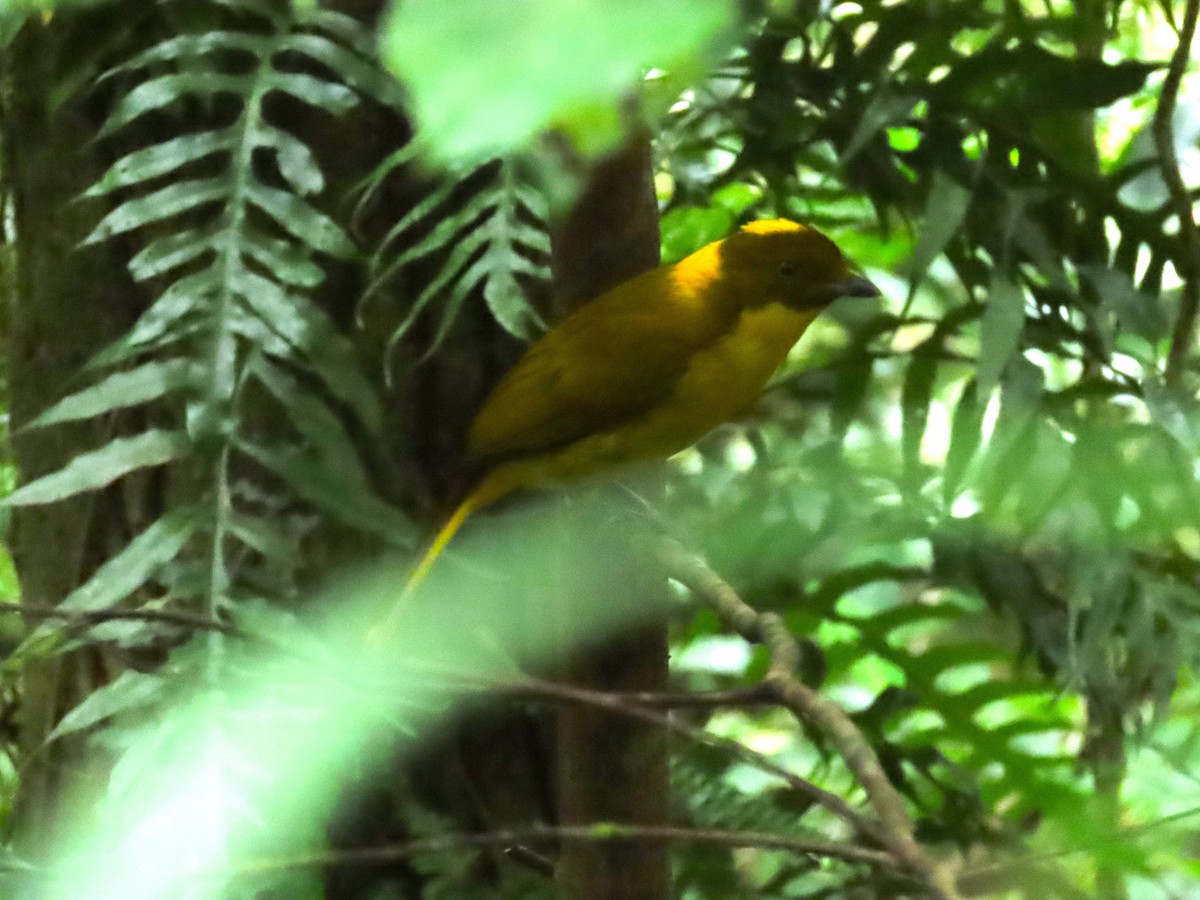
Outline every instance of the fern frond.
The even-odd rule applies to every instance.
[[[176,391],[198,387],[201,379],[201,370],[193,361],[186,359],[171,359],[162,361],[149,361],[131,370],[115,372],[98,383],[66,397],[28,423],[26,428],[37,428],[65,422],[89,419],[114,410],[144,404]]]
[[[162,276],[192,262],[205,253],[213,251],[217,233],[216,222],[209,226],[200,226],[178,234],[156,239],[140,251],[130,262],[128,267],[135,280],[143,281]]]
[[[522,184],[511,161],[504,161],[501,165],[496,204],[493,213],[482,226],[489,238],[487,250],[482,258],[486,269],[484,294],[488,307],[499,324],[512,334],[528,339],[534,329],[543,329],[544,325],[533,306],[527,302],[517,280],[518,274],[548,281],[550,276],[549,267],[532,261],[548,259],[550,252],[550,240],[544,227],[547,211],[541,196]],[[526,223],[531,220],[543,225],[536,228]]]
[[[306,12],[256,0],[210,0],[227,24],[203,33],[173,35],[103,73],[101,81],[133,83],[115,102],[99,134],[103,140],[154,113],[176,123],[180,132],[122,155],[83,196],[120,198],[82,242],[91,245],[118,235],[149,236],[128,267],[138,282],[158,285],[161,291],[128,333],[93,358],[87,370],[93,382],[60,401],[31,424],[37,427],[88,419],[151,403],[168,407],[187,430],[152,430],[133,437],[120,437],[14,492],[8,505],[46,503],[102,487],[138,469],[187,461],[212,479],[193,502],[163,516],[96,572],[69,599],[90,608],[118,603],[156,577],[171,597],[201,601],[212,615],[227,607],[241,579],[256,577],[246,558],[277,568],[290,540],[254,511],[285,508],[291,496],[369,535],[407,540],[408,520],[376,496],[341,417],[350,414],[369,432],[378,428],[383,415],[377,393],[360,368],[349,342],[303,293],[324,281],[320,258],[353,259],[358,251],[343,228],[312,202],[327,185],[318,157],[286,123],[270,121],[269,99],[280,95],[333,115],[344,115],[366,96],[394,101],[397,85],[374,63],[371,37],[352,19],[324,10]],[[239,395],[251,380],[286,410],[295,441],[255,445],[241,434]],[[279,479],[291,494],[272,499],[233,480],[231,465],[239,453]],[[222,126],[187,130],[193,116],[181,115],[219,94],[232,114]],[[206,560],[188,561],[179,554],[195,551],[201,533],[207,541]],[[297,72],[297,59],[314,64]]]
[[[357,451],[340,418],[320,396],[306,390],[291,376],[264,356],[258,355],[251,359],[247,370],[279,403],[286,412],[297,432],[321,459],[323,464],[360,490],[368,489],[369,478]]]
[[[426,356],[437,350],[453,328],[468,298],[478,292],[495,320],[510,334],[526,340],[544,325],[530,298],[529,286],[549,279],[548,258],[547,208],[539,193],[522,177],[519,159],[494,160],[468,172],[453,173],[391,226],[373,255],[371,266],[372,277],[364,300],[377,296],[403,269],[420,260],[437,258],[438,270],[411,300],[390,338],[387,351],[389,372],[391,356],[419,318],[434,314],[436,322]],[[411,155],[394,153],[366,183],[364,202],[390,172],[410,161]],[[456,196],[464,183],[480,185],[466,200]],[[392,251],[398,245],[405,248],[397,254]]]
[[[364,487],[359,487],[353,479],[327,467],[317,454],[293,445],[269,445],[239,440],[237,449],[283,480],[299,496],[316,508],[355,529],[378,537],[396,546],[409,546],[415,536],[415,527],[401,512],[377,497]]]
[[[185,434],[174,431],[152,430],[133,437],[114,439],[99,449],[78,455],[63,468],[23,485],[2,501],[4,506],[22,506],[46,504],[104,487],[133,471],[165,464],[184,456],[191,447]]]
[[[859,660],[869,653],[905,674],[905,689],[913,695],[916,707],[901,715],[893,716],[886,729],[896,754],[921,753],[923,747],[970,747],[970,754],[957,762],[980,778],[984,790],[1000,793],[1015,786],[1023,796],[1031,793],[1031,786],[1049,784],[1060,776],[1062,760],[1028,753],[1017,739],[988,721],[987,708],[993,704],[1042,702],[1047,712],[1039,718],[1041,731],[1065,733],[1072,727],[1054,701],[1058,691],[1052,683],[1013,671],[1011,651],[994,642],[954,637],[975,614],[949,603],[936,606],[902,604],[865,615],[845,615],[831,609],[825,615],[858,631],[858,640],[840,646],[827,655],[831,670]],[[933,643],[917,652],[908,649],[902,633],[918,625]],[[954,675],[980,667],[988,669],[987,679],[959,689]],[[928,720],[931,714],[936,723],[914,727],[908,723]]]
[[[133,151],[115,162],[103,176],[84,193],[83,197],[96,197],[105,195],[115,190],[128,187],[167,175],[186,165],[217,153],[230,150],[235,136],[229,129],[216,130],[179,136],[149,147]]]
[[[117,554],[110,559],[83,585],[72,592],[62,603],[63,609],[92,610],[108,608],[129,596],[144,585],[166,564],[174,560],[191,539],[211,521],[211,510],[199,505],[181,505],[170,510],[136,536]]]
[[[201,206],[225,199],[228,193],[228,185],[222,177],[195,179],[167,186],[135,199],[127,201],[108,214],[80,244],[85,246],[103,241],[115,236],[174,216]]]

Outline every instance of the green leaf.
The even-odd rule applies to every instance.
[[[981,401],[975,378],[971,378],[964,385],[951,421],[949,442],[943,471],[942,500],[948,506],[956,496],[969,463],[976,453],[982,441],[982,423],[985,406]]]
[[[964,617],[964,610],[950,603],[943,605],[907,604],[894,607],[863,616],[849,615],[843,616],[847,621],[865,627],[870,627],[874,632],[887,635],[896,630],[916,625],[933,626],[958,621]],[[898,577],[908,573],[897,573]]]
[[[1079,273],[1093,285],[1104,309],[1112,314],[1121,326],[1149,341],[1155,341],[1165,336],[1169,328],[1168,318],[1159,295],[1138,290],[1126,273],[1098,264],[1079,265]]]
[[[84,367],[86,371],[94,371],[130,362],[142,356],[154,353],[164,354],[171,346],[190,339],[203,340],[201,333],[212,333],[204,319],[191,316],[175,324],[153,340],[134,345],[118,339],[97,353]]]
[[[250,96],[253,84],[253,76],[200,71],[193,71],[183,74],[164,75],[142,83],[121,98],[100,131],[100,137],[109,135],[146,114],[178,102],[188,95],[210,96],[224,92],[239,97]]]
[[[921,277],[958,231],[966,214],[972,193],[939,170],[935,172],[933,183],[925,205],[922,230],[911,257],[898,267],[898,273],[914,281]]]
[[[486,256],[482,256],[459,275],[457,269],[448,268],[442,274],[454,277],[438,311],[439,322],[433,338],[425,353],[425,359],[435,353],[449,334],[459,316],[469,294],[482,283],[486,285],[489,263]],[[438,284],[436,290],[432,284],[423,293],[424,297],[432,296],[444,285]],[[389,353],[395,345],[399,332],[395,332],[389,342]],[[411,325],[411,314],[408,321]]]
[[[511,187],[511,193],[514,199],[532,216],[540,222],[545,223],[549,217],[549,204],[544,191],[535,189],[520,181],[516,181]],[[724,189],[714,194],[714,200],[722,205],[730,205],[719,198],[729,190]],[[548,236],[546,251],[549,251]]]
[[[162,275],[194,260],[213,249],[216,227],[210,226],[205,228],[188,229],[180,233],[156,239],[135,255],[128,265],[130,272],[135,280],[142,281]]]
[[[479,229],[467,233],[441,264],[438,274],[411,303],[408,313],[396,328],[389,340],[389,347],[394,346],[412,326],[422,311],[448,285],[452,286],[449,301],[442,310],[441,322],[453,321],[466,295],[484,276],[484,267],[478,263],[470,265],[471,256],[480,250],[486,239]]]
[[[911,356],[906,373],[902,391],[902,454],[909,487],[914,489],[920,486],[910,481],[919,473],[921,446],[927,427],[929,413],[937,371],[939,342],[932,338],[920,346]]]
[[[65,715],[47,737],[47,742],[88,729],[119,713],[149,707],[161,701],[167,692],[167,680],[159,674],[128,670],[123,672],[113,681],[93,691],[82,701]]]
[[[369,481],[358,452],[337,415],[312,391],[303,389],[292,377],[260,355],[250,362],[250,371],[281,404],[295,427],[321,458],[324,464],[358,487],[365,488]]]
[[[293,194],[253,181],[247,188],[248,200],[267,214],[286,231],[312,248],[339,258],[352,258],[357,252],[356,247],[339,225],[306,202]]]
[[[437,189],[429,193],[388,230],[371,260],[372,273],[383,267],[384,255],[395,242],[409,229],[429,215],[450,197],[458,183],[456,179],[446,179]],[[463,227],[463,210],[459,210],[438,222],[436,232],[426,235],[418,246],[430,245],[427,252],[431,252],[443,244],[453,234]],[[396,272],[407,259],[387,260],[386,271]],[[367,191],[378,190],[378,181],[366,186]],[[407,255],[416,247],[408,247],[404,252],[407,258],[414,258]],[[398,153],[406,151],[413,145],[409,144]],[[450,234],[436,238],[436,234]]]
[[[88,368],[97,368],[113,364],[127,358],[145,348],[155,344],[178,328],[188,314],[203,307],[219,287],[217,270],[209,268],[182,278],[174,282],[137,321],[131,331],[100,351],[88,364]]]
[[[192,59],[216,52],[242,52],[257,56],[265,56],[273,46],[271,39],[248,32],[211,30],[200,34],[185,34],[164,40],[105,72],[101,79],[107,79],[117,74],[131,71],[158,63]]]
[[[410,303],[408,313],[394,331],[388,346],[389,355],[432,300],[439,297],[436,333],[426,352],[433,353],[452,328],[469,294],[481,285],[485,301],[499,324],[515,336],[527,339],[543,325],[516,276],[549,279],[549,269],[528,259],[549,255],[549,239],[544,229],[529,222],[544,205],[539,195],[521,181],[514,160],[500,160],[475,169],[468,179],[494,169],[493,184],[478,190],[452,214],[437,220],[421,239],[411,243],[396,257],[385,262],[384,251],[423,220],[433,218],[434,211],[448,198],[456,182],[450,180],[424,198],[390,229],[372,260],[373,279],[367,293],[373,294],[405,265],[444,248],[447,253],[434,276]]]
[[[244,544],[251,548],[266,560],[286,566],[289,570],[295,567],[298,554],[298,541],[278,528],[275,520],[256,517],[243,512],[237,512],[232,515],[228,522],[229,532]]]
[[[377,46],[376,33],[371,29],[363,26],[359,21],[348,15],[316,4],[303,6],[293,5],[298,21],[302,24],[319,30],[328,34],[344,45],[362,56],[370,58],[376,52]]]
[[[988,300],[981,322],[980,353],[976,375],[977,391],[980,398],[986,398],[998,383],[1005,368],[1017,349],[1024,324],[1025,304],[1024,291],[1007,272],[998,270],[993,273]]]
[[[1047,697],[1052,696],[1052,687],[1044,682],[1030,679],[1018,681],[1014,679],[1002,680],[992,679],[975,685],[953,695],[953,702],[964,710],[971,710],[976,712],[990,703],[1030,696]]]
[[[48,503],[103,487],[130,472],[143,468],[161,465],[180,457],[188,451],[190,445],[185,435],[174,431],[152,430],[130,438],[117,438],[97,450],[82,454],[71,460],[65,467],[26,484],[0,502],[0,506],[22,506]]]
[[[1033,43],[1025,43],[1009,48],[996,41],[959,62],[937,86],[935,92],[947,101],[967,106],[978,112],[989,115],[1044,114],[1058,111],[1104,107],[1140,89],[1149,74],[1162,66],[1127,60],[1114,64],[1081,56],[1064,57],[1052,53]]]
[[[152,222],[160,221],[196,207],[222,199],[229,193],[230,184],[224,177],[193,180],[172,184],[146,195],[125,202],[109,213],[81,243],[82,247],[93,244]]]
[[[170,510],[130,541],[123,550],[104,563],[86,582],[75,589],[60,604],[64,609],[79,610],[95,610],[108,608],[125,599],[142,586],[165,565],[175,559],[192,538],[208,520],[210,512],[207,508],[185,505]]]
[[[357,95],[342,84],[298,72],[271,71],[264,81],[270,88],[283,92],[304,103],[322,109],[335,115],[342,115],[357,105],[359,101]]]
[[[177,359],[165,361],[151,361],[131,370],[112,374],[99,383],[66,397],[28,423],[27,428],[36,428],[58,423],[86,419],[117,409],[138,405],[158,398],[168,393],[193,387],[199,382],[198,366],[189,360]]]
[[[236,287],[249,312],[299,351],[309,362],[332,394],[353,409],[364,425],[373,431],[377,430],[382,420],[382,410],[376,390],[364,374],[354,354],[353,347],[319,308],[286,292],[272,281],[244,270],[237,275]]]
[[[724,206],[715,205],[706,207],[684,206],[675,208],[662,217],[661,230],[662,258],[668,262],[678,261],[701,247],[727,236],[735,224],[734,214]]]
[[[355,206],[354,215],[356,219],[362,215],[368,202],[375,194],[386,179],[395,171],[413,162],[419,154],[419,143],[410,140],[407,144],[393,151],[381,162],[352,191],[361,195]],[[443,184],[442,189],[447,196],[454,183],[453,179],[447,179]]]
[[[1144,399],[1152,420],[1175,439],[1193,457],[1200,455],[1200,412],[1197,408],[1194,395],[1176,385],[1167,384],[1154,374],[1143,382]]]
[[[1047,430],[1053,428],[1038,418],[1045,379],[1043,371],[1020,354],[1014,354],[1003,372],[1000,384],[1000,402],[999,413],[985,451],[975,470],[978,474],[977,492],[985,512],[994,508],[1012,489],[1023,485],[1022,479],[1033,460],[1031,447],[1037,440],[1043,424]],[[1043,496],[1052,496],[1043,489]],[[987,398],[981,393],[980,400]]]
[[[325,271],[316,264],[302,246],[294,242],[279,239],[249,225],[243,229],[239,249],[258,263],[276,279],[284,284],[304,288],[314,287],[324,281]]]
[[[90,197],[103,195],[115,190],[157,178],[175,171],[185,165],[218,152],[228,151],[232,145],[232,132],[228,129],[182,135],[132,152],[115,162],[104,175],[85,192],[83,196]]]
[[[308,146],[289,133],[263,123],[258,126],[253,136],[256,146],[273,148],[280,173],[297,194],[304,196],[315,194],[323,190],[325,183],[323,174],[314,156]]]
[[[374,280],[378,283],[388,279],[404,265],[430,254],[455,241],[456,237],[467,228],[473,220],[487,211],[490,205],[490,198],[485,194],[481,194],[448,217],[443,219],[421,240],[405,248],[399,256],[389,261],[386,270]],[[408,228],[451,194],[455,185],[451,182],[426,198],[392,227],[380,246],[386,248]]]
[[[243,338],[252,346],[261,352],[280,360],[295,361],[296,349],[267,324],[263,319],[250,310],[239,307],[231,311],[228,321],[228,326],[233,333]]]
[[[488,277],[484,285],[484,297],[488,307],[495,319],[507,332],[520,339],[529,340],[537,331],[544,330],[545,326],[537,311],[533,308],[515,276],[522,272],[548,280],[549,270],[544,267],[536,267],[526,259],[511,251],[504,249],[499,251],[489,251],[483,259],[487,261]]]
[[[372,45],[365,55],[358,55],[337,44],[318,35],[306,33],[294,33],[286,36],[281,43],[281,48],[302,54],[324,65],[337,74],[340,80],[363,95],[374,98],[386,106],[400,106],[402,94],[400,87],[392,76],[378,67],[369,57],[376,51]]]
[[[915,106],[915,100],[912,96],[897,95],[885,86],[873,96],[859,119],[857,126],[841,155],[843,164],[848,163],[878,134],[888,126],[905,122]]]
[[[312,454],[290,447],[271,447],[238,440],[239,449],[287,483],[298,496],[334,518],[362,532],[378,536],[394,546],[411,547],[415,537],[414,525],[401,511],[373,495],[369,490],[343,478],[340,473],[330,468]]]
[[[647,68],[656,66],[676,72],[703,69],[735,22],[736,6],[727,0],[694,0],[683,5],[675,0],[574,0],[568,12],[555,0],[511,0],[500,5],[490,0],[408,0],[394,4],[383,28],[382,58],[408,87],[420,130],[439,157],[478,160],[519,147],[552,123],[568,131],[587,129],[594,151],[620,137],[618,104]]]
[[[945,672],[961,667],[977,664],[994,664],[1003,657],[1003,651],[994,644],[982,640],[978,641],[961,641],[928,647],[913,655],[908,668],[914,674],[919,674],[922,679],[932,680]]]

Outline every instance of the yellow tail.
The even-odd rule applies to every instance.
[[[438,533],[407,580],[399,597],[384,620],[370,629],[367,641],[377,645],[393,634],[402,617],[402,612],[407,606],[414,594],[427,577],[434,564],[455,534],[473,513],[505,496],[522,484],[518,470],[510,466],[502,466],[489,472],[461,503]]]
[[[437,534],[406,582],[403,592],[404,597],[411,595],[425,580],[434,564],[450,541],[469,517],[474,513],[507,495],[519,485],[519,480],[513,477],[515,473],[510,467],[502,466],[489,472],[459,505]]]

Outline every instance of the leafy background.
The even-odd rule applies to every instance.
[[[721,430],[673,462],[662,517],[759,609],[779,612],[805,648],[805,676],[848,710],[911,807],[923,843],[965,857],[964,881],[1003,896],[1032,878],[1040,896],[1186,897],[1197,875],[1188,830],[1197,805],[1193,661],[1200,548],[1195,462],[1200,434],[1186,292],[1200,274],[1171,175],[1200,190],[1200,82],[1191,63],[1169,124],[1177,164],[1161,159],[1154,128],[1186,4],[1126,2],[586,3],[569,19],[539,0],[509,5],[407,0],[388,11],[226,0],[139,10],[135,28],[120,28],[112,5],[29,20],[9,5],[10,91],[35,82],[27,62],[49,33],[88,32],[87,53],[65,54],[39,84],[53,102],[92,118],[94,176],[77,187],[90,222],[73,240],[126,266],[137,312],[73,371],[52,373],[53,400],[17,415],[28,354],[9,351],[20,483],[5,502],[20,541],[22,516],[85,496],[139,496],[138,512],[89,549],[74,585],[49,598],[4,579],[36,624],[9,627],[4,692],[10,709],[45,707],[37,673],[82,659],[103,661],[102,674],[59,709],[42,735],[9,728],[4,774],[12,878],[48,861],[21,839],[20,791],[51,804],[21,768],[35,753],[88,761],[104,785],[92,832],[122,845],[156,796],[194,797],[194,774],[277,766],[311,789],[325,768],[286,752],[307,738],[280,724],[260,747],[237,726],[250,710],[270,721],[329,713],[318,758],[369,774],[364,736],[385,719],[396,743],[465,687],[406,683],[402,710],[378,709],[344,628],[320,615],[352,597],[386,603],[374,585],[319,591],[346,564],[414,551],[425,524],[468,477],[455,454],[480,393],[549,318],[547,222],[578,190],[581,163],[561,146],[598,154],[621,139],[633,97],[653,136],[664,258],[673,261],[749,219],[787,215],[826,230],[885,292],[882,304],[835,307],[804,340],[749,419]],[[838,827],[741,759],[686,741],[673,762],[678,821],[697,827],[834,837]],[[336,799],[312,789],[298,814],[251,779],[219,779],[229,805],[266,824],[204,857],[203,867],[230,865],[225,893],[272,889],[286,896],[368,896],[302,865],[238,874],[239,859],[282,859],[315,846]],[[903,896],[887,871],[769,851],[680,847],[675,868],[681,896]],[[835,792],[855,798],[855,783],[827,742],[776,709],[729,704],[691,718]],[[542,896],[551,883],[456,847],[372,872],[403,896]],[[673,616],[674,676],[678,689],[735,691],[758,683],[768,661],[702,611]],[[6,100],[5,175],[18,213],[7,221],[6,269],[19,271],[37,252],[21,153],[29,113]],[[454,832],[460,816],[418,791],[383,789],[361,774],[392,841]],[[515,517],[512,537],[463,542],[459,568],[498,570],[537,524]],[[552,634],[468,605],[460,616],[546,645]],[[58,464],[30,468],[37,434],[70,434]],[[163,859],[204,842],[163,826]],[[32,302],[19,276],[7,279],[16,311]],[[434,651],[430,665],[468,664]]]

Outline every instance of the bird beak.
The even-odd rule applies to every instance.
[[[871,298],[880,296],[880,291],[870,280],[861,276],[854,276],[846,280],[833,285],[833,297],[852,297]]]

